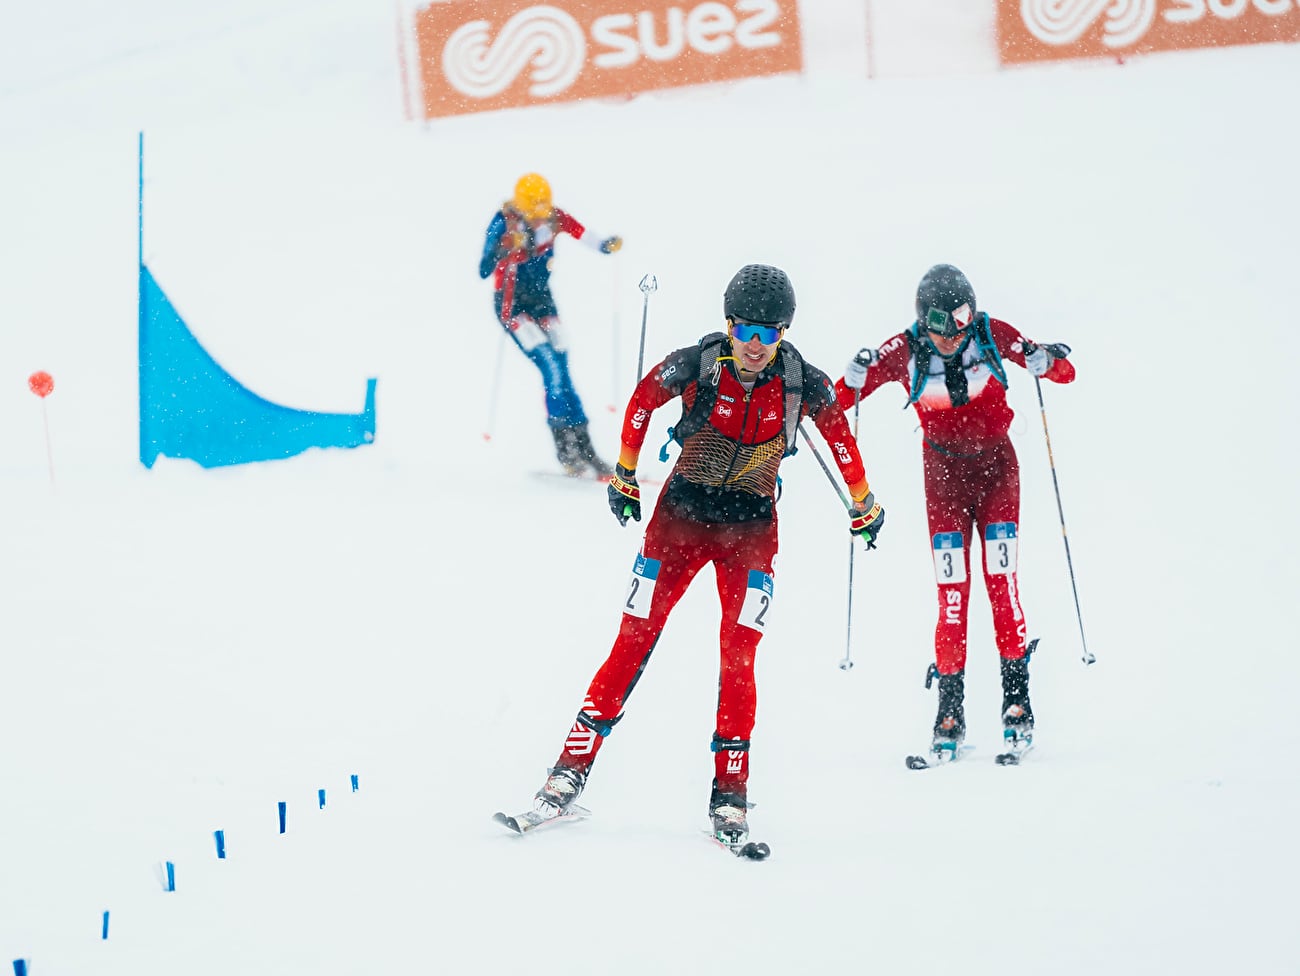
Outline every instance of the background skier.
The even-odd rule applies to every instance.
[[[609,465],[596,455],[588,431],[588,421],[570,375],[566,344],[561,333],[559,316],[550,287],[551,264],[556,237],[563,232],[609,255],[622,247],[620,236],[590,237],[582,223],[552,204],[550,184],[540,174],[527,173],[517,181],[513,195],[492,218],[486,233],[479,269],[481,279],[494,275],[494,303],[499,322],[522,352],[537,366],[543,378],[548,423],[555,441],[557,457],[567,473],[576,476],[589,472],[605,478],[613,473]]]
[[[1007,402],[1005,360],[1027,368],[1033,376],[1068,384],[1076,376],[1067,345],[1034,345],[1007,323],[978,310],[972,285],[959,269],[942,263],[931,268],[921,279],[915,296],[916,322],[877,349],[863,348],[849,363],[837,388],[838,401],[845,410],[889,381],[902,384],[918,414],[923,432],[924,485],[938,591],[939,614],[935,634],[935,665],[939,686],[939,701],[931,745],[934,760],[952,760],[965,736],[964,693],[972,526],[982,532],[983,576],[991,605],[1003,687],[1002,719],[1007,746],[1020,751],[1031,745],[1034,720],[1029,695],[1025,618],[1018,600],[1017,551],[1020,490],[1018,460],[1008,434],[1013,412]]]
[[[745,842],[750,738],[756,711],[755,653],[768,621],[773,592],[773,561],[778,545],[775,499],[778,466],[795,441],[799,419],[808,415],[827,440],[854,502],[849,529],[873,546],[885,518],[869,489],[859,453],[828,377],[782,340],[795,312],[795,295],[786,273],[772,266],[746,265],[729,282],[722,301],[728,332],[707,334],[698,344],[672,352],[639,382],[625,412],[619,462],[608,492],[610,506],[621,524],[642,518],[636,468],[651,412],[680,396],[684,414],[673,431],[682,449],[648,526],[626,598],[620,630],[608,657],[594,677],[555,767],[536,797],[536,809],[555,816],[580,795],[598,750],[618,720],[670,613],[698,571],[713,562],[722,606],[721,659],[716,727],[712,743],[715,773],[709,808],[716,838],[736,850]]]

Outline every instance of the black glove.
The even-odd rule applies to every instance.
[[[620,465],[616,465],[615,473],[607,488],[607,494],[610,508],[621,525],[625,526],[629,517],[639,522],[641,518],[640,490],[634,472]]]
[[[885,519],[883,508],[875,501],[873,493],[868,493],[862,501],[856,503],[849,513],[851,533],[864,539],[868,549],[873,549]]]

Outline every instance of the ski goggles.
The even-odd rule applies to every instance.
[[[927,332],[948,338],[957,338],[972,322],[974,313],[969,304],[964,304],[951,312],[932,307],[927,312],[924,326]]]
[[[732,322],[730,326],[730,333],[733,338],[745,344],[756,337],[763,345],[775,344],[781,336],[782,326],[776,325],[766,325],[744,322]]]

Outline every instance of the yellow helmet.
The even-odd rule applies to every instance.
[[[552,211],[551,189],[547,180],[538,173],[527,173],[516,182],[512,203],[514,207],[528,219],[541,219],[549,216]]]

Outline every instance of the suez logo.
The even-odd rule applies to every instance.
[[[554,4],[531,4],[515,0],[472,0],[460,3],[432,3],[414,15],[420,62],[423,66],[424,116],[430,117],[589,97],[628,96],[637,92],[800,70],[801,62],[797,0],[703,0],[568,0]]]
[[[958,589],[953,588],[945,591],[944,623],[950,625],[960,625],[962,621],[962,592]]]
[[[1300,40],[1300,0],[998,0],[999,49],[1004,63],[1036,60],[1252,43]]]

